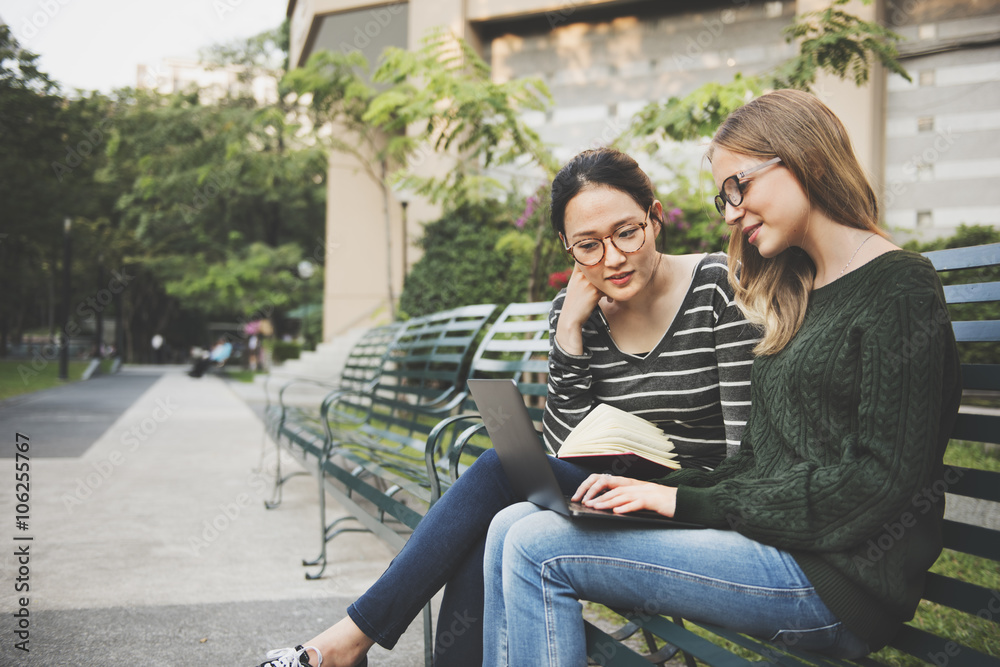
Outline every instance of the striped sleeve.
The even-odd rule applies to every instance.
[[[586,347],[583,355],[572,355],[564,351],[556,342],[556,328],[566,292],[562,292],[554,299],[549,318],[550,344],[548,383],[548,391],[543,419],[543,435],[547,446],[553,451],[558,451],[568,434],[590,411],[594,404],[590,363],[594,354]],[[585,332],[589,332],[593,325],[589,319],[584,328]]]

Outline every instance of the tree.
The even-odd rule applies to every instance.
[[[4,202],[3,230],[0,234],[0,281],[4,286],[4,297],[0,302],[0,354],[6,354],[8,340],[19,341],[26,330],[46,325],[50,337],[54,338],[65,308],[76,302],[75,294],[68,305],[56,294],[56,276],[60,268],[64,219],[90,212],[100,193],[88,191],[85,185],[100,163],[101,117],[106,101],[99,94],[77,100],[63,100],[55,82],[37,67],[38,56],[22,48],[12,35],[8,26],[0,24],[0,201]]]
[[[108,147],[110,162],[102,177],[121,186],[115,209],[124,227],[132,231],[142,250],[139,259],[162,287],[163,295],[177,305],[173,311],[187,309],[216,319],[243,320],[252,316],[280,316],[282,310],[299,304],[304,295],[294,267],[306,254],[319,262],[323,260],[326,162],[323,151],[302,132],[301,115],[281,94],[276,100],[260,103],[246,89],[215,103],[204,103],[196,90],[170,96],[144,91],[120,90],[112,138]],[[238,44],[221,47],[212,52],[219,65],[226,57],[247,68],[248,77],[273,72],[273,63],[285,57],[274,53],[274,44],[281,44],[280,31],[272,31]]]
[[[550,178],[555,174],[556,162],[533,130],[520,119],[524,111],[543,108],[550,98],[542,82],[528,79],[496,84],[490,77],[489,68],[465,41],[443,31],[430,32],[421,49],[414,52],[391,48],[383,54],[370,82],[366,79],[369,65],[360,52],[345,53],[318,51],[311,56],[304,68],[290,72],[284,83],[308,100],[316,128],[337,127],[321,136],[328,149],[352,156],[381,191],[386,235],[390,239],[390,207],[394,187],[409,189],[451,209],[499,197],[504,186],[484,174],[489,167],[520,161],[538,164]],[[425,177],[409,164],[424,151],[454,151],[460,158],[452,169],[442,177]],[[388,278],[391,296],[391,268]]]

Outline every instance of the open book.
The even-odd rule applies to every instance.
[[[572,431],[558,451],[558,458],[568,459],[585,467],[597,471],[641,479],[648,479],[663,476],[680,467],[673,452],[673,444],[663,431],[643,418],[601,402]]]

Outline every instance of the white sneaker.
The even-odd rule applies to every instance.
[[[266,661],[258,667],[321,667],[322,663],[322,654],[314,647],[304,647],[300,645],[293,648],[286,648],[269,651],[266,656]],[[318,657],[318,662],[315,666],[311,663],[307,649],[314,650]]]

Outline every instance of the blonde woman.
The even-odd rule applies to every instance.
[[[585,666],[580,598],[641,612],[679,615],[834,656],[858,657],[886,645],[900,624],[911,618],[922,593],[925,574],[940,552],[943,503],[913,505],[918,493],[942,476],[941,461],[960,398],[959,365],[939,278],[928,260],[894,246],[878,227],[877,201],[838,118],[816,97],[799,91],[778,91],[758,98],[732,114],[717,132],[709,150],[719,209],[730,226],[729,270],[739,308],[764,331],[750,377],[752,406],[739,452],[711,471],[684,469],[654,482],[593,475],[580,486],[576,496],[591,506],[623,512],[645,509],[709,526],[707,530],[613,529],[571,521],[523,503],[503,510],[491,524],[486,553],[486,665]],[[888,533],[893,545],[875,555],[870,548]]]

